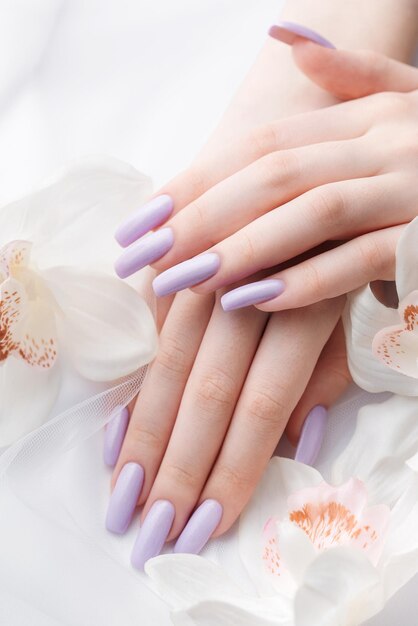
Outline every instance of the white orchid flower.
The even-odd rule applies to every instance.
[[[134,371],[151,360],[155,354],[157,341],[153,317],[145,302],[133,288],[113,275],[113,265],[118,249],[112,237],[117,225],[124,216],[139,206],[150,192],[150,181],[131,167],[119,161],[101,158],[86,160],[66,170],[46,186],[32,194],[0,209],[0,448],[40,425],[48,416],[59,392],[63,365],[69,361],[83,377],[95,381],[113,381]]]
[[[418,480],[410,460],[418,455],[418,407],[415,399],[395,396],[383,404],[366,406],[360,411],[356,431],[350,443],[334,464],[328,485],[316,469],[288,459],[273,458],[252,500],[240,519],[239,538],[239,553],[245,572],[233,567],[228,570],[200,556],[188,555],[165,555],[149,561],[146,567],[154,588],[172,607],[172,622],[177,626],[291,626],[357,626],[381,610],[389,598],[418,571]],[[243,584],[245,573],[251,580],[251,588]]]
[[[369,286],[357,291],[350,297],[344,320],[350,369],[354,380],[360,387],[372,392],[388,391],[409,396],[418,396],[418,218],[415,218],[404,230],[398,243],[396,255],[396,285],[400,303],[397,310],[386,307],[375,298]]]

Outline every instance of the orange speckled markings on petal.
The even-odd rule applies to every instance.
[[[418,305],[408,305],[404,310],[404,318],[406,325],[406,329],[409,331],[413,331],[417,327],[418,323]]]
[[[269,573],[275,576],[281,576],[280,567],[280,559],[277,536],[276,535],[276,522],[274,518],[272,518],[265,524],[264,531],[265,541],[262,558]]]
[[[47,369],[53,366],[57,358],[57,351],[55,335],[55,323],[53,314],[47,305],[38,300],[32,302],[28,300],[23,286],[15,279],[9,278],[0,285],[0,362],[5,360],[10,356],[23,359],[30,366]]]
[[[10,276],[13,268],[17,266],[27,265],[29,261],[31,247],[31,243],[26,241],[16,240],[7,244],[0,249],[0,274],[3,278],[3,280]]]
[[[46,369],[51,368],[55,362],[57,356],[56,343],[54,338],[46,339],[42,338],[37,341],[27,333],[21,342],[20,341],[19,354],[22,359],[26,361],[29,365]]]
[[[376,531],[368,525],[360,526],[356,517],[351,511],[342,504],[337,502],[330,502],[328,503],[319,505],[307,504],[300,510],[290,512],[289,517],[290,521],[296,523],[307,535],[318,550],[323,550],[331,547],[336,544],[345,544],[352,540],[356,540],[363,539],[362,548],[366,550],[370,543],[376,541],[378,538]]]
[[[19,347],[19,342],[16,342],[14,338],[13,330],[19,320],[19,305],[21,301],[20,296],[16,290],[12,293],[4,289],[2,301],[0,299],[0,362],[5,360],[11,354],[18,351]]]

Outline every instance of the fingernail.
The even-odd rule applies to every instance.
[[[131,561],[133,566],[142,571],[147,560],[158,555],[162,549],[169,533],[175,516],[175,509],[172,503],[166,500],[158,500],[153,504],[146,517],[140,529],[132,552]]]
[[[117,260],[115,264],[115,271],[120,278],[125,278],[140,270],[147,265],[159,259],[170,250],[174,242],[174,237],[171,228],[163,228],[144,237],[127,248]]]
[[[118,459],[129,421],[129,413],[127,408],[118,407],[114,412],[105,429],[104,448],[103,456],[105,464],[110,467],[114,467]]]
[[[313,465],[317,458],[319,452],[321,448],[324,437],[328,414],[327,410],[324,406],[316,405],[307,415],[301,434],[295,455],[295,460],[308,465]]]
[[[144,478],[144,471],[141,465],[131,462],[124,465],[118,477],[117,481],[110,499],[106,520],[106,528],[111,532],[118,534],[123,534],[127,529],[129,525],[136,507],[137,502],[141,492]]]
[[[256,304],[268,301],[280,295],[284,291],[285,286],[283,281],[276,279],[268,279],[244,285],[237,288],[223,295],[221,299],[221,304],[224,311],[229,311]]]
[[[178,539],[174,547],[174,553],[185,553],[198,554],[205,545],[219,524],[221,520],[223,512],[223,507],[218,501],[209,499],[203,502],[196,510],[191,517]]]
[[[153,282],[153,287],[154,291],[157,296],[165,296],[195,285],[213,276],[218,270],[220,266],[220,261],[219,256],[215,253],[205,253],[170,268],[155,278]]]
[[[302,25],[292,22],[284,21],[280,21],[275,25],[271,26],[268,32],[270,36],[284,43],[292,45],[297,37],[302,37],[326,48],[335,49],[335,46],[329,41],[314,31]]]
[[[174,204],[172,199],[169,195],[163,194],[151,200],[147,203],[139,208],[120,225],[115,234],[115,237],[119,244],[124,247],[128,246],[151,230],[164,222],[172,213]]]

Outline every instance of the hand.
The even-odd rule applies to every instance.
[[[189,291],[176,296],[163,325],[159,355],[151,367],[135,408],[113,478],[115,488],[109,521],[120,524],[112,530],[123,531],[128,525],[137,501],[145,505],[142,516],[143,524],[134,553],[134,563],[141,567],[145,559],[158,553],[166,537],[170,539],[180,534],[196,502],[205,504],[190,519],[176,546],[177,550],[198,551],[216,527],[215,536],[229,528],[247,501],[273,451],[290,414],[295,406],[288,428],[292,442],[296,441],[307,414],[316,403],[330,405],[349,382],[341,324],[333,331],[343,300],[324,303],[294,312],[276,314],[269,320],[260,343],[267,319],[263,313],[253,310],[225,315],[219,307],[219,297],[213,308],[213,296],[199,297]],[[238,152],[233,160],[223,149],[222,134],[200,158],[206,161],[207,171],[234,169],[242,156]],[[193,169],[178,178],[178,209],[189,203],[194,193],[202,193],[202,180],[193,178]],[[145,468],[145,482],[141,491],[139,463]],[[126,495],[125,484],[131,497],[122,509],[118,506]],[[222,504],[223,512],[212,503],[216,499]],[[161,299],[158,304],[168,307],[166,299]],[[131,475],[129,462],[136,464]],[[180,185],[182,179],[194,184]],[[203,512],[213,517],[204,519]]]
[[[225,310],[268,301],[259,308],[270,311],[299,307],[343,294],[376,279],[393,280],[395,248],[404,224],[418,213],[413,191],[418,161],[418,150],[415,139],[418,128],[418,92],[379,94],[274,123],[254,131],[229,149],[240,153],[240,169],[236,173],[224,172],[224,178],[175,215],[163,229],[145,240],[170,232],[171,238],[167,253],[153,265],[161,270],[204,250],[210,252],[164,272],[153,281],[156,293],[161,295],[194,285],[197,293],[208,293],[268,268],[279,266],[267,281],[258,281],[223,296]],[[388,82],[398,87],[418,88],[418,71],[403,64],[376,56],[341,53],[350,72],[357,68],[361,78],[371,73],[373,80],[372,91]],[[280,264],[330,239],[348,241],[283,270]],[[319,50],[328,63],[340,53],[307,43],[299,43],[299,49],[308,46]],[[176,198],[176,182],[163,191]],[[310,74],[314,77],[320,76],[323,85],[330,81],[312,69],[311,61]],[[216,182],[219,175],[213,171],[205,175]],[[356,89],[356,95],[365,88],[362,79]],[[341,78],[334,87],[341,96]],[[299,53],[299,65],[303,66],[303,53]],[[385,145],[391,145],[390,151],[382,150]],[[127,256],[136,252],[128,249]]]

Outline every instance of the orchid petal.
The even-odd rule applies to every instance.
[[[277,598],[267,599],[243,598],[238,601],[232,599],[228,601],[208,600],[193,605],[186,610],[173,612],[171,616],[174,626],[214,626],[215,622],[217,626],[294,626],[291,607]]]
[[[98,381],[115,380],[132,372],[151,361],[154,357],[157,349],[157,334],[152,314],[142,298],[129,286],[118,279],[100,273],[88,274],[75,268],[51,268],[41,274],[52,293],[60,310],[57,319],[58,337],[65,346],[77,369],[85,378]]]
[[[412,578],[418,571],[418,505],[416,502],[416,489],[415,491],[415,504],[404,519],[392,529],[385,547],[385,552],[383,556],[384,564],[384,575],[385,594],[388,599]]]
[[[406,297],[399,305],[399,310],[404,320],[404,324],[382,329],[374,338],[372,346],[373,351],[376,357],[380,359],[386,366],[395,370],[409,377],[418,378],[418,290],[415,290]],[[418,383],[414,384],[418,387]]]
[[[227,600],[232,597],[243,595],[239,587],[229,578],[221,567],[199,556],[187,554],[171,554],[159,556],[150,560],[145,564],[145,572],[151,578],[154,587],[158,594],[165,598],[168,603],[174,608],[182,609],[198,602],[208,600],[214,597]]]
[[[87,266],[110,271],[120,250],[112,235],[120,222],[132,211],[140,206],[151,192],[150,180],[130,166],[118,160],[104,157],[92,157],[83,160],[63,170],[43,188],[2,208],[0,214],[2,225],[0,236],[0,246],[18,238],[34,242],[33,256],[39,267],[44,268],[52,265],[68,265]]]
[[[8,445],[41,425],[49,414],[58,396],[61,378],[61,371],[58,363],[49,369],[41,369],[30,366],[20,358],[10,357],[0,365],[0,448]]]
[[[298,463],[292,460],[274,457],[269,464],[249,504],[241,516],[239,530],[239,546],[241,558],[256,588],[261,595],[272,595],[280,584],[280,591],[291,595],[294,591],[294,583],[289,574],[283,573],[276,585],[273,578],[266,568],[263,558],[265,539],[264,533],[266,522],[270,519],[281,519],[287,517],[287,499],[290,494],[305,487],[319,484],[322,480],[321,475],[312,467]]]
[[[372,350],[372,344],[375,336],[382,328],[394,326],[399,324],[399,316],[397,311],[386,307],[376,299],[368,286],[349,295],[349,304],[344,313],[344,322],[349,368],[354,381],[362,388],[373,393],[388,391],[408,396],[418,396],[418,386],[415,379],[389,368],[375,357]]]
[[[295,626],[356,626],[373,615],[383,607],[383,597],[380,578],[376,570],[364,554],[359,550],[343,547],[337,547],[330,550],[322,552],[307,570],[303,584],[299,588],[295,597]]]
[[[408,459],[414,456],[418,450],[418,408],[416,399],[399,396],[394,396],[380,404],[368,405],[360,409],[354,434],[348,445],[332,467],[332,483],[337,484],[347,481],[351,476],[356,476],[366,483],[371,504],[385,504],[392,507],[408,489],[414,473],[407,464]]]
[[[399,297],[401,301],[410,293],[418,289],[418,217],[414,218],[403,231],[398,242],[396,254],[396,284]]]

